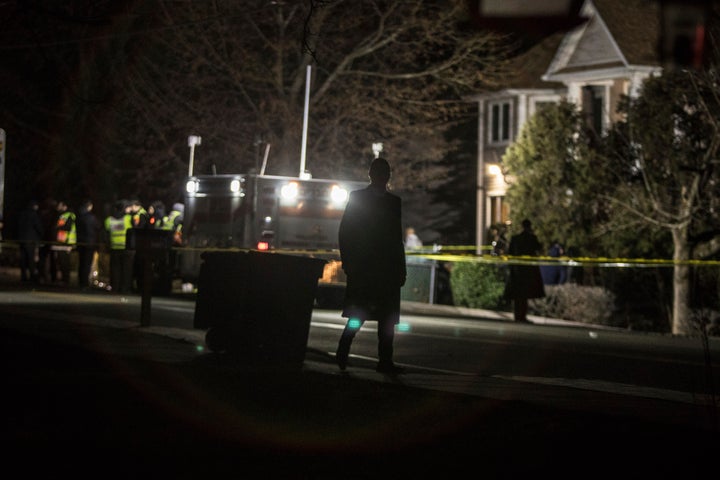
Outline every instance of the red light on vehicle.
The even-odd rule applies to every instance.
[[[257,244],[257,250],[266,251],[264,250],[269,250],[270,246],[269,242],[261,241],[260,240]]]

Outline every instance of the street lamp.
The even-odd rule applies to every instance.
[[[372,150],[375,156],[375,158],[378,158],[380,154],[383,150],[383,143],[373,143],[372,146]]]
[[[192,135],[188,137],[188,145],[190,149],[189,169],[188,176],[193,176],[194,156],[194,152],[195,146],[201,144],[201,136]]]

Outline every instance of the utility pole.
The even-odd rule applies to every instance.
[[[306,167],[306,149],[307,139],[308,117],[310,85],[311,75],[311,66],[307,64],[306,71],[306,81],[305,102],[304,107],[303,130],[302,135],[301,160],[299,174],[299,178],[306,178],[307,176],[305,171]]]
[[[195,146],[201,144],[201,136],[192,135],[188,137],[188,145],[190,148],[190,152],[189,167],[188,176],[192,176],[194,167],[194,152]]]

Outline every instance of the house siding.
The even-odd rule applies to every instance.
[[[478,148],[477,253],[485,242],[486,232],[499,211],[507,214],[507,208],[498,208],[513,178],[503,175],[491,175],[488,168],[492,165],[502,166],[502,159],[507,149],[517,138],[526,121],[534,114],[536,102],[557,102],[564,98],[582,108],[589,91],[596,97],[590,104],[597,108],[600,93],[602,97],[600,134],[605,133],[610,125],[622,119],[616,109],[623,95],[636,95],[645,79],[661,70],[655,48],[658,39],[657,18],[657,4],[643,0],[587,0],[581,10],[589,19],[587,23],[571,31],[549,37],[534,47],[518,56],[515,65],[519,75],[510,75],[505,89],[473,97],[479,104]],[[489,145],[489,130],[492,126],[490,104],[500,100],[512,101],[512,117],[510,142]],[[599,120],[597,115],[588,115],[588,120]]]

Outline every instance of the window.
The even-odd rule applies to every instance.
[[[589,85],[582,88],[582,110],[585,117],[588,128],[599,136],[603,133],[605,124],[604,120],[605,108],[604,110],[605,98],[605,87]]]
[[[506,100],[506,101],[491,103],[489,108],[490,116],[489,144],[496,144],[509,143],[511,136],[511,102]]]

